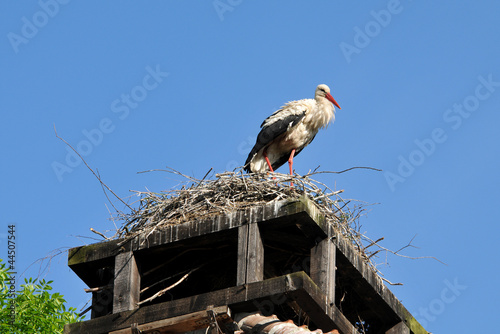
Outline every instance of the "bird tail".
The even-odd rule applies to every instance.
[[[244,165],[244,171],[248,173],[251,173],[252,172],[250,168],[250,164],[248,163]]]

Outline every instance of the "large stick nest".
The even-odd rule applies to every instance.
[[[179,175],[184,179],[183,185],[175,189],[163,191],[159,193],[152,192],[134,191],[140,197],[138,208],[129,213],[119,215],[125,222],[118,231],[116,237],[128,239],[138,235],[146,235],[155,230],[159,230],[167,225],[180,224],[194,220],[201,220],[210,216],[227,213],[253,206],[265,204],[284,199],[295,199],[305,196],[314,201],[326,219],[336,227],[338,231],[354,243],[358,249],[362,250],[362,236],[359,230],[359,218],[365,210],[365,205],[345,200],[339,196],[344,190],[333,190],[322,182],[312,179],[311,176],[323,173],[334,173],[332,172],[314,172],[304,176],[275,173],[271,174],[260,174],[237,172],[226,172],[207,179],[207,175],[202,179],[196,179],[171,169],[165,171]]]

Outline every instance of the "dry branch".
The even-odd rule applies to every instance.
[[[109,238],[107,237],[102,233],[98,231],[97,231],[91,227],[90,230],[92,232],[96,234],[97,234],[102,237],[106,240],[109,240]]]
[[[120,201],[127,207],[131,210],[133,211],[133,208],[131,207],[126,203],[117,195],[103,182],[98,174],[89,166],[85,160],[76,149],[73,148],[66,140],[59,136],[56,129],[55,124],[54,125],[54,130],[56,137],[65,143],[71,150],[75,152],[85,165],[92,173],[98,180],[103,187],[104,187],[110,192]]]
[[[159,291],[152,296],[148,298],[137,303],[138,306],[145,303],[149,302],[161,296],[169,290],[170,290],[180,284],[192,273],[197,270],[201,268],[203,266],[198,267],[191,270],[183,276],[183,277],[173,284]]]

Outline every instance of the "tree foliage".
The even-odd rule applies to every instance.
[[[0,260],[0,333],[10,334],[31,333],[63,333],[64,324],[76,322],[82,320],[78,315],[75,308],[65,306],[66,301],[60,293],[51,293],[53,281],[38,280],[30,278],[24,280],[24,282],[17,291],[11,286],[11,276],[5,264]]]

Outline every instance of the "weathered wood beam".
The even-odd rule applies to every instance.
[[[75,334],[92,333],[97,334],[110,332],[128,328],[135,323],[140,325],[204,310],[215,302],[219,305],[228,305],[231,309],[236,308],[235,312],[252,311],[262,307],[271,312],[290,301],[294,301],[310,316],[310,320],[326,332],[336,328],[343,334],[357,333],[355,329],[334,305],[331,310],[325,310],[324,301],[326,297],[305,272],[296,272],[291,274],[248,284],[224,289],[199,295],[142,307],[138,309],[104,316],[86,321],[66,325],[64,334]]]
[[[210,326],[210,320],[207,311],[200,311],[166,319],[155,321],[145,324],[136,324],[135,328],[141,332],[138,333],[147,333],[150,331],[154,333],[154,331],[160,332],[177,333],[184,333],[188,331],[192,331],[206,328]],[[217,322],[226,322],[231,320],[231,310],[226,306],[214,307],[213,310]],[[133,334],[132,327],[110,332],[108,334]]]
[[[327,234],[327,238],[321,240],[317,240],[316,246],[311,249],[311,257],[310,261],[311,265],[310,270],[310,277],[324,293],[326,297],[325,304],[328,306],[332,306],[335,301],[335,286],[336,264],[336,248],[331,239],[334,234],[333,227],[329,224]]]
[[[72,267],[73,266],[78,264],[100,260],[115,256],[121,252],[130,250],[130,243],[119,246],[117,245],[123,240],[118,239],[116,240],[96,243],[84,246],[75,247],[68,250],[68,266]]]
[[[311,260],[310,274],[311,278],[325,294],[326,298],[326,304],[331,306],[335,300],[335,277],[336,255],[336,250],[335,246],[328,237],[318,243],[316,246],[311,249]]]
[[[406,325],[404,322],[400,322],[387,331],[386,330],[386,334],[410,334],[410,330]]]
[[[241,285],[264,280],[264,249],[262,240],[260,234],[259,228],[257,223],[251,223],[253,224],[244,225],[238,228],[238,238],[237,281],[236,285]]]
[[[115,273],[113,293],[113,313],[120,313],[118,312],[133,310],[139,307],[137,305],[140,299],[140,276],[136,261],[133,252],[119,253],[115,258]]]

